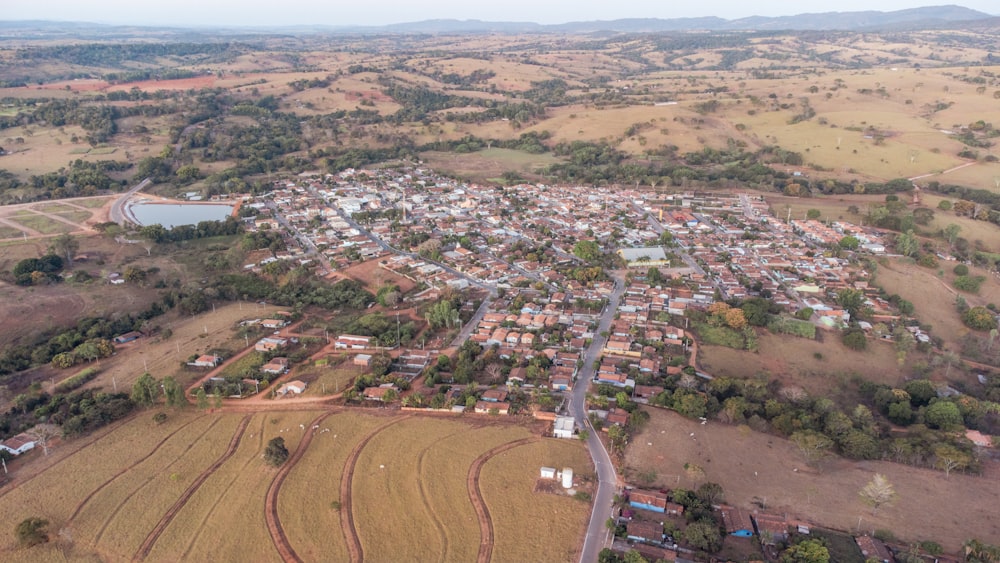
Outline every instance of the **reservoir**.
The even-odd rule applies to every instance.
[[[208,203],[200,204],[138,203],[129,207],[127,212],[131,220],[142,226],[159,224],[168,229],[180,225],[196,225],[203,221],[223,221],[232,214],[233,206],[226,204],[212,204]]]

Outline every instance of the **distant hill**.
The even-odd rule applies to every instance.
[[[796,31],[823,30],[868,31],[882,29],[914,29],[949,27],[960,21],[971,25],[982,21],[988,27],[995,27],[997,18],[989,14],[955,5],[922,7],[888,12],[873,11],[816,13],[774,17],[756,16],[732,20],[715,17],[677,18],[634,18],[600,21],[580,21],[557,24],[541,24],[530,22],[499,22],[475,20],[436,19],[380,26],[331,26],[315,23],[296,26],[254,27],[225,27],[193,26],[185,28],[121,25],[117,26],[75,22],[25,21],[0,21],[0,39],[32,39],[45,37],[120,38],[145,34],[186,35],[192,38],[209,33],[214,29],[223,31],[227,35],[250,34],[254,35],[328,33],[355,34],[399,33],[408,34],[519,33],[667,32],[686,31],[768,31],[783,30]]]

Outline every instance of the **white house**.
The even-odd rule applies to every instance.
[[[575,428],[575,422],[573,418],[568,416],[558,416],[554,423],[553,435],[557,438],[572,438]]]
[[[35,448],[35,440],[25,433],[21,433],[12,437],[7,440],[0,443],[0,449],[8,452],[16,456]]]

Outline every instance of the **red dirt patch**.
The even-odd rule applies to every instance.
[[[119,84],[108,87],[106,91],[127,91],[137,87],[143,91],[172,90],[182,90],[206,88],[211,87],[215,84],[216,78],[214,75],[205,75],[191,78],[166,80],[152,80]]]

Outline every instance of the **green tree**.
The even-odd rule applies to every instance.
[[[178,407],[183,406],[185,402],[183,389],[181,387],[171,375],[163,378],[161,383],[166,399],[167,406]]]
[[[910,258],[919,251],[919,242],[912,229],[898,235],[896,239],[896,246],[899,253]]]
[[[975,330],[986,331],[997,328],[997,322],[994,313],[985,307],[981,306],[977,306],[965,310],[962,314],[962,320],[965,325]]]
[[[131,398],[134,403],[141,407],[149,407],[155,402],[157,394],[157,384],[155,379],[147,372],[142,374],[139,378],[133,385],[131,394]]]
[[[782,554],[780,559],[781,563],[829,563],[830,559],[830,554],[828,549],[819,539],[808,539],[800,542],[787,548]]]
[[[942,400],[938,400],[928,406],[924,414],[924,420],[930,427],[947,430],[960,427],[963,425],[963,419],[958,406],[953,402]]]
[[[268,443],[263,454],[266,462],[271,465],[276,467],[282,465],[289,458],[289,452],[282,437],[274,437]]]
[[[37,517],[29,517],[17,524],[15,528],[15,534],[19,544],[22,547],[32,547],[49,541],[47,530],[49,524],[48,520]]]
[[[838,244],[842,249],[849,250],[855,250],[860,246],[860,241],[856,236],[848,235],[841,238]]]
[[[600,259],[601,255],[600,247],[595,241],[589,240],[579,240],[574,246],[572,251],[574,255],[583,260],[589,262],[594,262]]]
[[[700,520],[689,525],[682,533],[682,537],[686,544],[693,548],[710,553],[714,553],[720,550],[722,546],[722,538],[718,526],[711,521]]]
[[[804,430],[793,433],[790,438],[796,445],[809,465],[816,465],[821,460],[828,455],[830,449],[833,445],[833,441],[829,438],[821,433],[810,430]]]
[[[961,226],[953,223],[947,225],[943,230],[944,237],[948,241],[949,245],[953,247],[956,241],[961,230]]]
[[[208,410],[209,405],[206,393],[204,388],[199,388],[195,393],[196,403],[196,407],[200,410]]]
[[[842,339],[843,344],[850,349],[858,351],[866,349],[867,345],[867,338],[863,330],[859,329],[848,329],[843,332]]]

